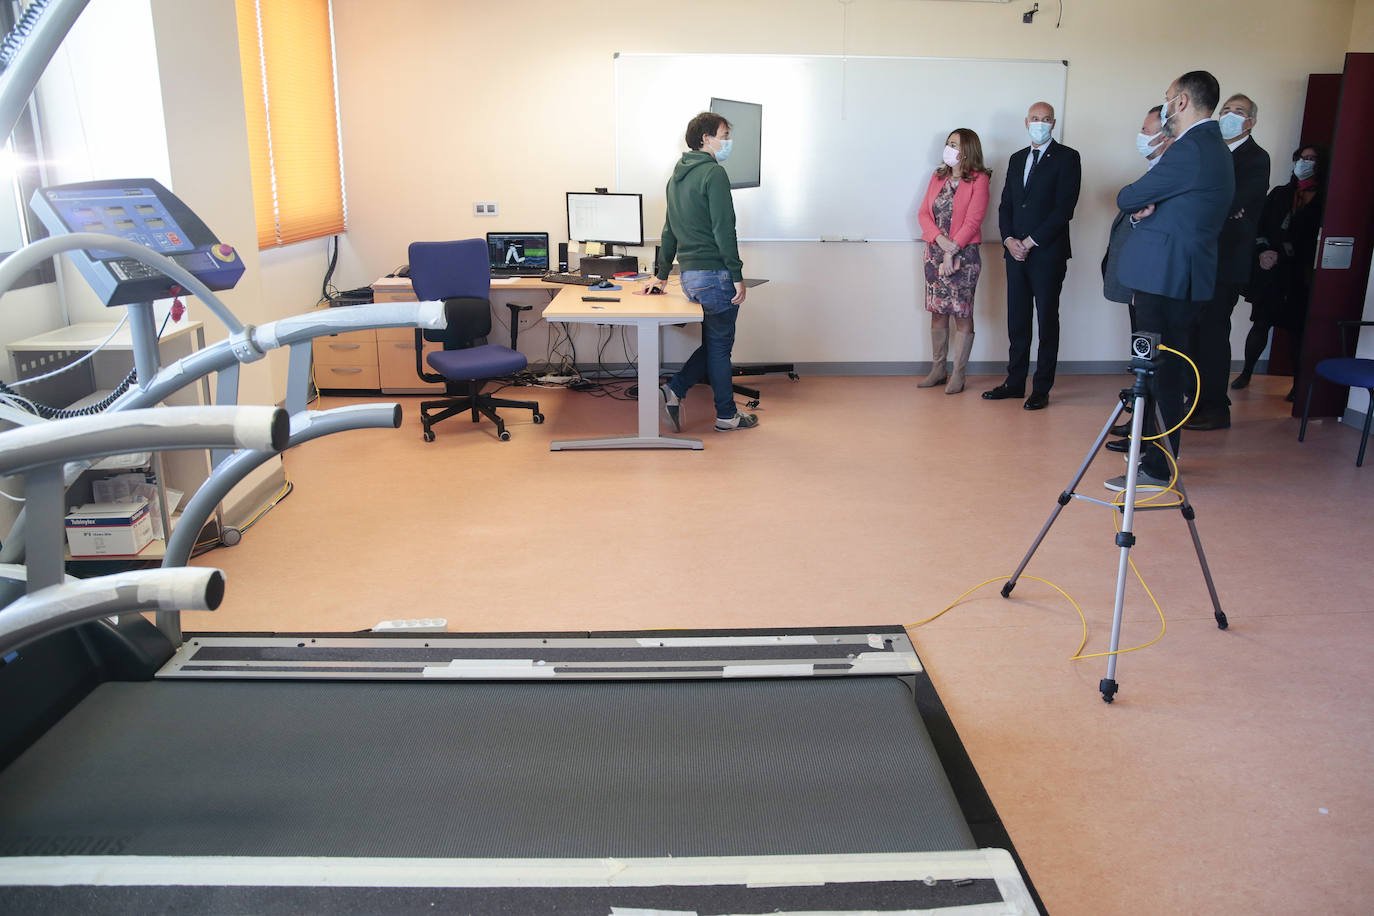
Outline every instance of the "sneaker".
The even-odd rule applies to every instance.
[[[681,431],[680,414],[681,400],[666,383],[659,386],[661,411],[663,417],[676,433]]]
[[[1166,490],[1171,482],[1167,479],[1159,479],[1143,470],[1137,472],[1136,483],[1137,490]],[[1126,489],[1126,478],[1124,474],[1104,481],[1104,486],[1109,490],[1123,493]]]
[[[737,411],[733,417],[728,419],[717,418],[715,425],[716,431],[726,431],[751,428],[757,426],[759,421],[756,415]]]

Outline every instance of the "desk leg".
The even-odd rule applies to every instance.
[[[655,321],[637,321],[638,369],[638,401],[637,405],[638,435],[595,439],[552,441],[550,450],[655,448],[660,449],[703,449],[701,439],[660,435],[658,394],[660,357],[659,352],[659,323]]]

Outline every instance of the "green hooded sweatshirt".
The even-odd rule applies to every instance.
[[[742,282],[743,277],[736,236],[734,211],[728,175],[710,152],[689,151],[684,153],[666,187],[667,214],[661,240],[658,275],[660,279],[667,279],[675,255],[682,270],[727,270],[734,282]]]

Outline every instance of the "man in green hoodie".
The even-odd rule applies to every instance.
[[[752,428],[758,424],[757,416],[739,411],[734,402],[731,357],[739,308],[746,294],[736,237],[735,217],[728,175],[720,164],[728,157],[731,145],[729,121],[717,114],[703,111],[691,120],[684,135],[689,150],[683,154],[666,186],[666,218],[662,234],[656,278],[647,285],[646,292],[664,289],[675,255],[679,263],[681,288],[685,296],[703,307],[702,342],[675,376],[659,388],[663,413],[676,432],[681,430],[680,402],[690,388],[705,379],[713,389],[717,431]]]

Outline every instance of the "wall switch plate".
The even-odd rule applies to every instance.
[[[496,202],[474,202],[473,207],[474,216],[493,217],[498,214],[498,206]]]

